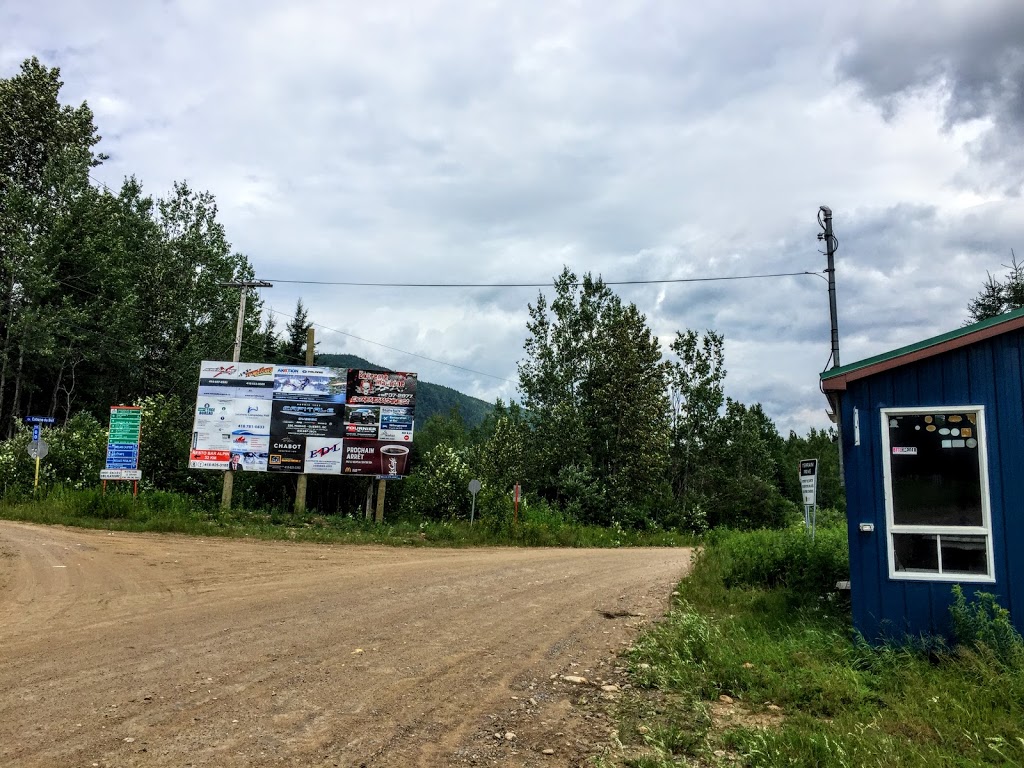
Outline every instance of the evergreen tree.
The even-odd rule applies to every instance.
[[[968,303],[970,322],[978,322],[1017,309],[1024,307],[1024,265],[1016,261],[1015,254],[1011,248],[1011,265],[1004,265],[1008,272],[1004,280],[1000,280],[988,273],[986,282],[977,296]]]
[[[297,303],[294,315],[285,327],[285,337],[282,352],[285,362],[292,364],[302,364],[305,360],[305,353],[307,338],[307,333],[312,324],[308,320],[308,314],[300,297]]]

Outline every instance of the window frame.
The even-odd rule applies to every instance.
[[[942,405],[927,407],[897,407],[880,409],[881,442],[883,459],[883,490],[886,518],[886,540],[889,580],[910,581],[995,583],[995,569],[987,450],[988,436],[984,405],[950,406]],[[978,445],[979,477],[981,489],[982,526],[897,525],[894,521],[894,506],[891,463],[892,458],[889,421],[892,416],[946,414],[963,414],[974,413],[981,436]],[[984,536],[988,572],[984,574],[942,572],[942,535]],[[939,571],[897,571],[895,565],[895,538],[896,534],[914,534],[937,535],[936,543]]]

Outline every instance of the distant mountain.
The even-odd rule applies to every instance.
[[[494,406],[482,400],[459,392],[446,386],[429,383],[420,379],[417,384],[416,407],[416,422],[421,427],[433,414],[449,415],[453,407],[458,409],[467,428],[471,428],[479,425]],[[351,368],[386,371],[391,370],[356,356],[347,354],[317,354],[315,358],[316,365],[338,368]]]

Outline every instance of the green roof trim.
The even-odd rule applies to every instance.
[[[925,349],[987,329],[1009,321],[1024,317],[1024,308],[1022,308],[966,326],[948,332],[928,339],[840,367],[829,369],[821,373],[820,377],[823,381]]]

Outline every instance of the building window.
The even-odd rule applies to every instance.
[[[994,576],[983,407],[974,406],[959,408],[923,409],[885,409],[881,412],[890,578],[959,581],[993,581]]]

